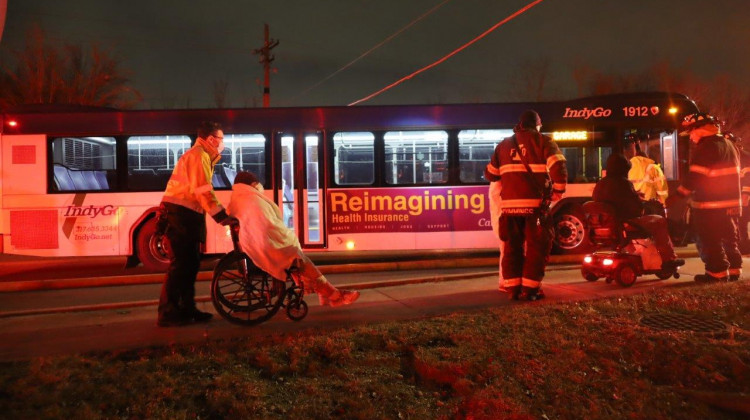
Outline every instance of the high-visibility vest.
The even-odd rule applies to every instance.
[[[665,176],[659,165],[653,160],[643,156],[636,156],[630,159],[631,164],[631,168],[628,174],[628,178],[634,185],[635,190],[647,201],[653,199],[657,199],[664,205],[668,196],[668,184]]]

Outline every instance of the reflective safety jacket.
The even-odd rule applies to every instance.
[[[556,143],[549,137],[542,135],[535,130],[521,129],[514,135],[516,142],[510,137],[503,140],[496,147],[493,155],[485,170],[485,178],[491,182],[502,180],[502,185],[500,206],[503,214],[514,215],[521,215],[532,214],[540,205],[543,198],[539,188],[544,186],[548,175],[551,179],[553,191],[560,193],[565,191],[567,183],[566,159],[559,149]],[[536,185],[522,161],[521,155],[529,166],[536,181]]]
[[[668,183],[660,167],[655,161],[644,156],[636,156],[630,159],[631,168],[628,174],[628,178],[633,184],[635,189],[643,198],[646,201],[653,199],[658,199],[664,206],[668,195]]]
[[[734,145],[720,135],[710,135],[700,139],[693,150],[688,173],[677,190],[678,194],[685,196],[692,194],[691,208],[699,209],[739,209],[741,205],[740,172],[739,159]]]
[[[199,137],[194,146],[185,152],[178,160],[166,187],[162,201],[179,205],[201,214],[206,212],[218,222],[227,217],[226,213],[215,195],[212,183],[215,164],[220,160],[221,155],[213,148]],[[214,157],[210,156],[209,152],[213,152]]]

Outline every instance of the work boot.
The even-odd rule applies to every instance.
[[[513,287],[505,287],[505,291],[509,294],[508,295],[509,300],[514,300],[516,301],[520,299],[522,292],[522,290],[520,286],[517,286]]]
[[[189,313],[191,318],[193,322],[198,323],[203,323],[208,322],[213,318],[213,314],[208,312],[204,312],[197,309],[198,308],[193,308]]]
[[[673,269],[684,265],[685,264],[685,260],[680,258],[676,258],[671,260],[665,261],[662,264],[662,270]]]
[[[727,276],[723,277],[715,277],[711,275],[707,274],[699,274],[694,276],[694,280],[698,283],[711,283],[724,282],[728,280]]]
[[[544,292],[540,289],[534,289],[526,291],[524,295],[526,300],[531,301],[537,301],[542,299],[546,297],[545,296]]]

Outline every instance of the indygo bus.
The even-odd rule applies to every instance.
[[[487,183],[482,175],[497,142],[511,135],[520,114],[531,107],[541,113],[544,133],[554,137],[567,159],[569,182],[566,196],[552,207],[555,230],[554,253],[581,253],[589,246],[580,205],[589,198],[609,154],[621,147],[621,139],[630,132],[649,133],[651,150],[659,155],[666,178],[675,182],[686,168],[687,141],[678,139],[677,130],[684,115],[697,112],[696,104],[681,94],[645,93],[601,96],[558,102],[487,104],[131,111],[99,109],[32,110],[3,113],[0,137],[0,252],[12,254],[42,256],[85,256],[124,255],[153,269],[163,269],[168,262],[164,243],[153,235],[156,209],[175,162],[193,144],[197,125],[207,119],[223,124],[226,146],[213,178],[218,200],[227,205],[236,171],[252,170],[264,185],[266,194],[280,204],[286,224],[296,231],[304,250],[332,251],[497,248],[491,229]],[[232,249],[227,230],[209,219],[205,253],[221,253]]]

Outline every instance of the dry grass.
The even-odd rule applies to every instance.
[[[351,418],[594,419],[720,419],[745,418],[741,413],[719,409],[722,397],[746,403],[750,390],[750,291],[747,283],[677,288],[626,298],[560,304],[524,305],[478,313],[461,313],[418,321],[386,323],[330,332],[320,337],[311,332],[272,336],[261,343],[247,339],[186,346],[46,359],[3,365],[0,374],[0,418]],[[715,337],[678,331],[661,332],[641,326],[638,321],[644,314],[679,313],[720,320],[730,326],[726,335]]]

